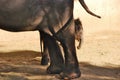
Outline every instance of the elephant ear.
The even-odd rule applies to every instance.
[[[87,12],[91,15],[97,17],[97,18],[101,18],[101,16],[97,15],[94,13],[90,11],[90,10],[85,3],[84,0],[79,0],[79,1],[82,6],[86,11]]]

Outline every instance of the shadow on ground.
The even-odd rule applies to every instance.
[[[79,80],[119,80],[120,78],[120,67],[116,67],[104,66],[96,66],[86,62],[81,62],[80,64],[82,75],[81,79]]]
[[[40,63],[40,59],[36,59],[36,57],[38,57],[42,55],[38,52],[34,51],[14,51],[12,52],[0,52],[0,80],[56,80],[54,75],[50,75],[46,73],[46,70],[47,66],[41,66]],[[81,78],[77,79],[74,80],[119,80],[120,78],[120,67],[115,67],[101,66],[103,67],[93,65],[89,63],[85,62],[80,62],[80,66],[82,74]]]

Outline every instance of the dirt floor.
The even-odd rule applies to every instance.
[[[120,32],[118,24],[113,21],[108,20],[110,19],[115,20],[118,18],[108,18],[108,14],[105,18],[104,15],[104,13],[101,9],[100,14],[102,14],[102,19],[100,20],[97,19],[85,14],[84,16],[80,16],[84,26],[84,33],[82,46],[80,50],[77,50],[77,55],[79,62],[80,67],[82,74],[80,78],[73,80],[120,80]],[[13,33],[0,30],[0,76],[0,80],[57,80],[54,75],[47,74],[46,71],[47,66],[41,66],[40,63],[41,54],[40,52],[39,33],[37,32],[29,32]],[[78,8],[76,12],[77,16],[82,15],[80,14],[79,13],[80,9]],[[114,26],[110,24],[115,23],[115,25],[116,26]],[[95,5],[96,7],[94,8],[97,8],[97,6]],[[77,45],[78,45],[77,41],[76,44]],[[94,10],[98,11],[97,9]],[[106,8],[101,8],[104,9]],[[115,16],[110,16],[113,17]],[[119,17],[118,20],[119,22]],[[104,1],[106,0],[102,0]]]

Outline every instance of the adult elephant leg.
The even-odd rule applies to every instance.
[[[57,74],[63,71],[64,66],[64,62],[63,58],[62,53],[58,44],[55,39],[51,36],[47,34],[45,34],[44,37],[44,41],[45,45],[47,45],[49,53],[50,59],[50,66],[47,68],[47,72],[51,74]]]
[[[45,33],[41,31],[39,31],[40,33],[40,39],[41,37],[40,45],[42,45],[43,42],[43,47],[44,48],[40,50],[43,50],[42,53],[41,65],[48,65],[49,61],[50,61],[49,56],[48,48],[46,42],[45,44],[44,39]],[[75,24],[75,39],[79,41],[79,46],[78,44],[77,48],[80,49],[82,40],[82,35],[83,31],[82,22],[81,23],[80,19],[76,19],[74,20]],[[59,46],[60,46],[60,45],[59,44]],[[41,46],[41,47],[42,47],[42,46]]]
[[[49,57],[48,48],[46,45],[47,44],[43,42],[44,46],[43,44],[43,50],[42,54],[41,65],[48,65],[49,61],[50,61]]]
[[[81,73],[80,72],[78,60],[76,55],[75,42],[75,31],[74,22],[72,19],[72,21],[69,25],[67,29],[64,29],[64,31],[58,33],[57,36],[58,36],[61,43],[63,47],[64,51],[65,55],[64,53],[65,59],[65,67],[63,71],[62,73],[61,71],[59,78],[63,78],[62,79],[66,78],[70,79],[80,77]]]
[[[44,32],[40,31],[39,30],[40,34],[40,43],[42,56],[41,61],[41,65],[48,65],[50,59],[49,58],[49,54],[47,45],[44,40],[44,36],[46,36],[46,34]],[[43,45],[42,46],[42,44],[43,44]],[[42,52],[42,50],[43,50],[43,51]]]

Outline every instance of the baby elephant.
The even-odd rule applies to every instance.
[[[48,48],[45,42],[44,42],[44,36],[46,36],[46,34],[44,34],[44,32],[40,32],[40,36],[41,36],[41,42],[40,43],[41,43],[41,52],[42,52],[42,59],[41,59],[41,65],[48,65],[48,63],[50,59],[49,59],[49,51],[48,51]],[[80,49],[81,46],[81,43],[82,43],[82,35],[83,35],[83,26],[82,26],[82,23],[78,17],[78,19],[76,19],[74,21],[75,22],[75,38],[79,42],[79,45],[77,46],[77,49]],[[42,43],[43,43],[43,49],[42,49]],[[43,51],[42,51],[43,50]]]

